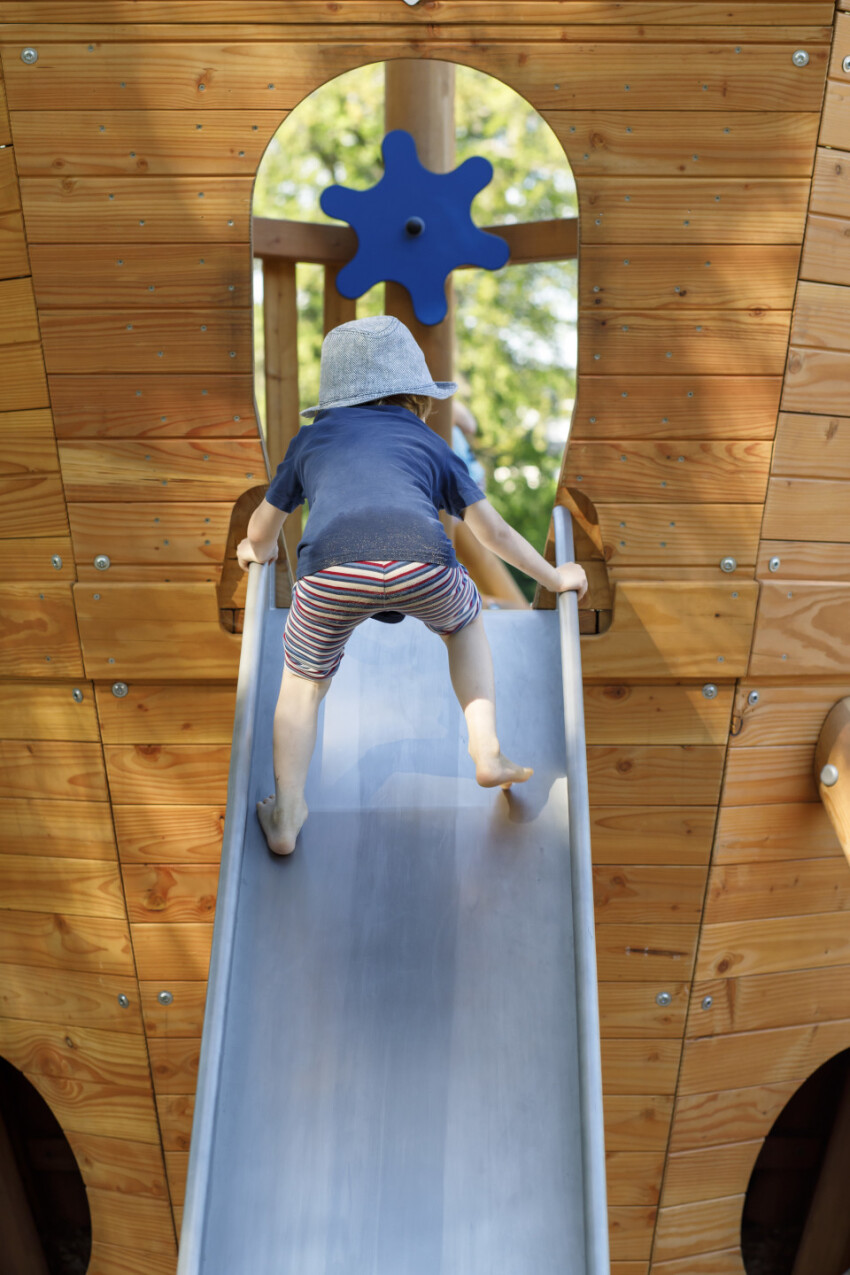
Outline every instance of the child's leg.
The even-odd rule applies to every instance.
[[[273,749],[275,784],[276,793],[257,803],[257,813],[270,849],[279,854],[289,854],[294,850],[298,834],[308,814],[304,793],[305,782],[316,740],[319,706],[331,683],[331,677],[318,681],[300,677],[285,665],[273,725]]]
[[[509,761],[501,752],[496,730],[494,673],[491,654],[481,614],[456,633],[443,636],[448,652],[452,684],[466,720],[469,732],[469,752],[475,763],[477,780],[480,786],[509,788],[512,783],[526,781],[534,771]]]

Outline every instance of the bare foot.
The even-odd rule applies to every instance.
[[[304,799],[293,799],[280,810],[275,805],[274,794],[257,803],[257,814],[269,847],[275,854],[288,855],[294,851],[298,835],[307,817],[308,808]]]
[[[479,785],[483,787],[494,787],[499,786],[506,790],[514,783],[519,783],[527,781],[533,773],[533,769],[520,766],[512,762],[500,752],[496,755],[487,757],[476,761],[476,778]]]

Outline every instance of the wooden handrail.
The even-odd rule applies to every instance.
[[[827,716],[822,726],[815,752],[815,777],[821,799],[835,830],[845,855],[850,863],[850,695],[837,702]]]

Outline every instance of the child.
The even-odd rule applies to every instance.
[[[298,431],[236,551],[240,567],[277,558],[277,538],[286,515],[307,499],[310,513],[298,551],[296,579],[284,634],[284,672],[273,724],[275,794],[257,803],[257,814],[271,851],[289,855],[308,813],[303,791],[316,737],[318,709],[343,656],[345,643],[355,627],[373,614],[392,610],[419,618],[446,642],[452,685],[466,719],[477,781],[483,786],[507,788],[533,774],[502,755],[496,731],[493,668],[477,589],[458,560],[438,516],[439,508],[464,520],[481,543],[552,591],[577,590],[580,598],[588,587],[583,569],[575,563],[554,568],[499,516],[449,446],[424,423],[434,400],[448,398],[458,386],[432,380],[422,352],[409,330],[395,317],[377,316],[345,323],[329,331],[322,345],[319,404],[300,413],[316,422]]]

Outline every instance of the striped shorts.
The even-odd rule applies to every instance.
[[[355,627],[380,610],[392,610],[419,618],[436,634],[447,635],[458,632],[478,616],[482,603],[477,589],[463,566],[393,561],[357,562],[335,565],[296,581],[283,635],[285,663],[298,676],[319,681],[333,676],[339,667],[347,641]]]

